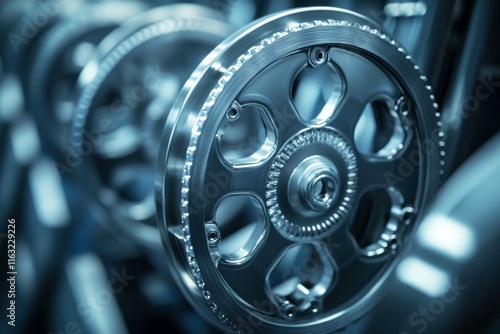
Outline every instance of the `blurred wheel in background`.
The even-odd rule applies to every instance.
[[[70,142],[70,132],[76,104],[77,95],[76,88],[78,77],[83,68],[95,55],[97,46],[108,34],[126,21],[144,10],[145,6],[137,2],[116,2],[109,1],[95,4],[88,4],[77,14],[63,18],[41,37],[36,49],[31,72],[29,76],[28,105],[35,115],[45,138],[50,138],[49,144],[56,147],[58,154],[63,155],[68,151]]]
[[[84,68],[79,80],[81,91],[75,114],[72,136],[72,151],[68,153],[75,165],[75,173],[90,202],[97,219],[112,228],[117,228],[144,245],[159,249],[161,244],[156,224],[154,198],[154,167],[161,130],[169,109],[184,83],[197,65],[230,31],[230,27],[221,21],[213,10],[201,6],[180,4],[156,8],[137,17],[110,34],[98,47],[99,58],[92,61]],[[158,100],[152,105],[154,98],[161,99],[161,105],[158,109]]]

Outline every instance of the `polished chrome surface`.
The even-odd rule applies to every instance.
[[[326,333],[344,326],[365,313],[374,302],[416,227],[422,211],[436,190],[441,150],[425,151],[422,139],[441,136],[437,106],[426,82],[407,54],[374,23],[356,14],[332,8],[309,8],[284,12],[260,20],[233,35],[213,51],[197,69],[182,91],[167,120],[157,170],[157,203],[159,220],[170,265],[186,295],[196,309],[218,327],[244,333],[254,330],[264,333]],[[406,174],[402,172],[401,161],[413,161],[412,171]]]

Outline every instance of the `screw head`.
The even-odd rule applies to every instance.
[[[322,47],[315,47],[310,50],[309,59],[310,64],[315,67],[324,64],[328,59],[328,53],[326,49]]]
[[[295,318],[297,314],[297,307],[294,305],[290,303],[286,303],[280,307],[279,314],[281,318],[287,320],[291,320]]]
[[[219,243],[221,238],[220,232],[217,225],[215,223],[211,222],[211,223],[206,224],[205,228],[207,241],[209,245],[213,246]]]
[[[228,120],[229,121],[235,121],[238,119],[239,119],[241,112],[241,107],[238,103],[234,102],[231,106],[226,112],[226,117]]]

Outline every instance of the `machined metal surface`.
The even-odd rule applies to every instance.
[[[411,61],[411,57],[374,22],[348,11],[323,7],[287,11],[264,18],[237,32],[216,48],[197,69],[185,86],[168,117],[162,139],[157,171],[157,209],[166,252],[174,276],[193,306],[213,324],[224,330],[270,333],[329,333],[348,324],[365,313],[376,300],[387,277],[411,238],[423,210],[436,191],[444,154],[444,145],[436,103],[425,78]]]

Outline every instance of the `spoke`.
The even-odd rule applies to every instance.
[[[265,199],[265,189],[268,166],[273,161],[269,161],[259,167],[231,168],[222,162],[214,149],[210,156],[210,161],[208,165],[203,198],[208,202],[204,203],[205,210],[209,216],[212,215],[214,208],[220,200],[230,194],[245,193],[251,193],[257,195],[264,203]]]
[[[366,105],[363,99],[358,99],[360,98],[347,91],[339,106],[337,111],[335,112],[333,120],[330,124],[333,127],[341,131],[348,137],[351,142],[354,142],[354,131],[355,127],[359,120]]]
[[[393,180],[398,174],[398,159],[378,159],[360,158],[358,161],[358,169],[359,173],[358,184],[359,193],[363,193],[368,190],[376,188],[388,188],[394,185]]]
[[[373,101],[374,99],[384,97],[396,100],[397,94],[397,90],[392,80],[376,65],[365,58],[355,53],[349,51],[336,48],[330,49],[330,58],[335,64],[341,68],[346,82],[344,95],[335,113],[331,125],[344,132],[348,137],[352,139],[354,135],[354,129],[366,105]]]
[[[209,156],[209,159],[207,171],[205,175],[204,185],[205,189],[199,189],[201,199],[205,202],[203,204],[206,213],[210,216],[212,213],[215,206],[220,200],[233,191],[232,181],[233,183],[233,173],[222,163],[218,157],[215,149],[213,149]]]
[[[234,183],[235,188],[240,189],[248,190],[253,192],[260,196],[263,201],[265,199],[266,183],[269,167],[273,161],[268,161],[266,164],[255,168],[247,168],[240,170],[238,170],[233,173],[234,177]]]
[[[269,299],[266,293],[266,278],[272,266],[286,247],[293,243],[285,239],[271,226],[268,235],[262,246],[245,265],[237,266],[220,263],[218,267],[221,273],[225,278],[228,283],[239,296],[252,304],[256,302],[258,303]]]
[[[351,231],[350,225],[355,216],[355,212],[356,208],[353,208],[341,229],[323,241],[327,248],[331,253],[338,267],[338,279],[333,290],[324,298],[324,305],[328,304],[338,306],[345,302],[354,294],[358,293],[376,274],[384,263],[383,261],[372,261],[368,262],[364,259],[357,243]]]
[[[413,140],[396,158],[388,159],[378,158],[358,157],[358,169],[359,173],[358,182],[358,188],[360,194],[371,189],[380,189],[393,187],[400,191],[406,201],[412,203],[415,199],[415,189],[418,189],[418,185],[420,174],[421,164],[417,157],[421,153]]]
[[[352,212],[350,212],[343,225],[333,234],[327,237],[322,240],[324,247],[329,252],[336,262],[340,269],[354,260],[359,256],[359,250],[356,242],[354,238],[350,232],[349,226],[353,216]]]
[[[241,93],[238,98],[240,103],[244,104],[254,102],[262,103],[270,109],[269,111],[279,133],[281,142],[285,141],[305,126],[299,120],[296,109],[291,99],[291,89],[296,75],[307,62],[307,58],[305,53],[299,52],[286,57],[278,61],[259,73]]]
[[[405,146],[394,161],[395,166],[392,172],[386,172],[387,185],[396,188],[402,195],[406,203],[414,203],[416,199],[416,189],[420,188],[419,182],[421,174],[423,159],[422,154],[424,153],[422,147],[421,149],[414,138],[407,144]]]

